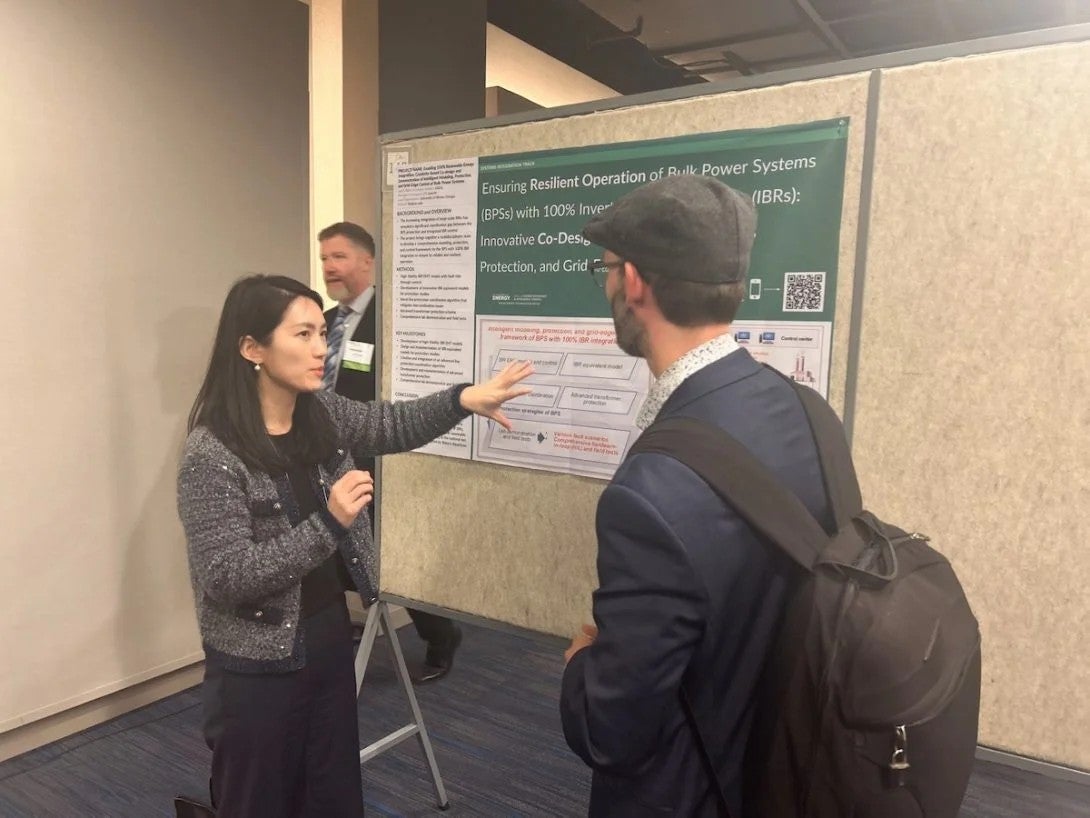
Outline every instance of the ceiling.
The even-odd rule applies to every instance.
[[[542,50],[625,94],[730,78],[983,37],[1090,22],[1090,0],[763,0],[749,3],[721,0],[522,0],[488,0],[488,20]]]

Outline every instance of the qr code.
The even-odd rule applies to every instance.
[[[783,307],[783,312],[820,312],[824,310],[825,287],[825,272],[789,272],[785,273]]]

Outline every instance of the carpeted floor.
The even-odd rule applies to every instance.
[[[563,743],[556,704],[565,642],[465,627],[466,636],[450,677],[417,690],[451,804],[449,812],[440,813],[417,740],[412,739],[366,764],[362,771],[367,812],[373,816],[578,816],[586,813],[590,773]],[[0,817],[7,818],[163,818],[173,815],[170,799],[177,793],[204,795],[210,755],[200,736],[201,710],[199,692],[195,688],[0,765]],[[961,815],[965,818],[1073,818],[1090,815],[1090,787],[979,761]],[[394,676],[386,646],[379,640],[367,675],[360,705],[361,740],[365,745],[408,722],[408,709]],[[423,649],[411,627],[399,631],[407,658],[420,657]]]

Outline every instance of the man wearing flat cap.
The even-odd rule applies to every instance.
[[[639,453],[623,462],[599,500],[596,519],[599,586],[593,597],[594,626],[586,625],[567,650],[561,697],[562,724],[568,744],[593,770],[590,816],[722,816],[713,776],[718,777],[731,818],[748,817],[743,768],[762,673],[794,576],[788,560],[761,540],[695,472],[665,454]],[[707,176],[678,175],[647,184],[624,196],[585,225],[583,236],[604,249],[599,267],[622,351],[646,359],[655,379],[636,423],[643,429],[659,417],[688,416],[718,425],[744,445],[822,521],[830,519],[815,446],[806,417],[790,383],[755,362],[734,340],[729,327],[742,300],[757,221],[751,198]]]

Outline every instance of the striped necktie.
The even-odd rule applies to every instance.
[[[333,390],[336,382],[337,371],[341,361],[345,322],[348,316],[352,311],[348,306],[340,305],[333,321],[327,332],[327,350],[322,381],[322,388],[326,390]]]

